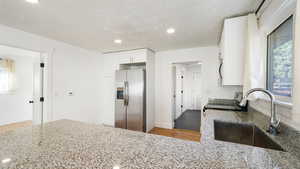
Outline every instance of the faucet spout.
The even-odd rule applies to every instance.
[[[279,131],[278,130],[280,121],[277,116],[275,109],[275,105],[274,100],[275,102],[275,96],[269,91],[265,89],[259,88],[254,88],[247,91],[247,92],[244,96],[241,102],[240,101],[240,106],[242,106],[242,107],[246,105],[249,95],[257,91],[262,92],[269,96],[271,101],[271,110],[270,125],[268,131],[272,134],[276,135]]]

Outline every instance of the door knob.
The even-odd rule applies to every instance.
[[[30,105],[31,104],[35,102],[32,100],[29,101]]]

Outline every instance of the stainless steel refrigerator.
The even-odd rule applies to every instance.
[[[115,91],[116,95],[115,106],[115,127],[138,131],[146,132],[146,107],[145,100],[146,100],[145,83],[146,77],[145,70],[141,69],[132,69],[130,70],[120,70],[116,71],[116,80],[115,78],[116,84]]]

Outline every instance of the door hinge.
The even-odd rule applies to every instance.
[[[45,64],[44,63],[40,63],[40,67],[43,68],[45,67]]]
[[[40,97],[40,102],[44,102],[44,97]]]

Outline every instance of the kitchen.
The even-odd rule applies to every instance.
[[[241,1],[233,0],[222,2],[216,0],[183,2],[178,1],[170,2],[164,1],[155,3],[133,1],[129,2],[111,1],[71,2],[67,0],[26,0],[14,1],[3,0],[0,4],[0,59],[0,105],[7,108],[0,110],[0,142],[1,146],[0,151],[1,168],[111,168],[115,169],[134,168],[300,168],[300,149],[298,144],[300,140],[299,89],[299,30],[300,3],[296,0],[273,0]],[[173,79],[172,70],[174,65],[179,63],[196,63],[201,65],[201,83],[200,102],[205,111],[201,110],[200,129],[197,137],[198,141],[191,141],[184,130],[182,134],[185,138],[179,138],[178,133],[166,135],[159,133],[151,134],[154,129],[179,132],[174,128]],[[28,76],[20,70],[21,60],[17,60],[15,55],[26,57],[40,57],[40,64]],[[20,97],[24,103],[20,106],[15,102],[4,102],[18,95],[29,76],[37,85],[32,88],[32,82],[26,90],[31,90],[32,96]],[[32,118],[18,120],[19,115],[9,116],[14,113],[23,112],[32,111]],[[10,85],[10,76],[16,74],[16,87],[10,90],[6,85]],[[20,124],[25,121],[33,121],[26,127]],[[16,52],[3,52],[5,47]],[[283,57],[276,61],[278,52]],[[15,128],[7,131],[5,127]],[[101,22],[94,22],[100,18]]]

